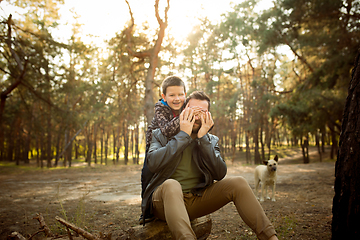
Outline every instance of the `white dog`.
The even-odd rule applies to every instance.
[[[260,182],[261,184],[261,191],[260,202],[263,202],[265,194],[267,199],[271,199],[269,198],[267,189],[268,187],[272,187],[272,196],[271,200],[276,202],[275,197],[275,189],[277,177],[278,156],[276,155],[273,160],[264,161],[264,165],[260,165],[255,168],[255,194],[258,200],[258,190]]]

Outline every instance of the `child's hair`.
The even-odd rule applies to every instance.
[[[162,91],[164,95],[166,95],[166,91],[169,86],[179,86],[184,87],[184,92],[186,92],[185,83],[179,77],[173,76],[168,76],[162,83]]]
[[[189,95],[185,101],[184,106],[186,106],[191,99],[195,99],[204,101],[205,99],[208,103],[208,111],[210,111],[210,104],[211,102],[209,97],[205,92],[201,91],[197,91],[193,92]]]

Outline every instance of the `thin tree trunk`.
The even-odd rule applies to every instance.
[[[37,167],[40,167],[40,152],[39,147],[40,149],[40,143],[38,135],[36,135],[36,159]]]
[[[60,155],[59,157],[59,155],[61,151],[60,152],[61,148],[60,150],[61,142],[61,134],[62,136],[61,131],[62,133],[61,128],[57,135],[56,146],[56,154],[54,167],[57,167],[58,165]]]
[[[101,165],[103,164],[103,160],[104,146],[104,135],[105,133],[103,128],[100,134],[100,157]]]
[[[139,143],[139,126],[137,123],[136,125],[135,132],[136,130],[135,139],[135,148],[136,160],[136,164],[139,164],[140,157],[139,154],[140,156]]]
[[[52,167],[52,158],[53,154],[52,153],[52,123],[51,125],[52,110],[51,106],[52,105],[48,104],[47,120],[47,167],[50,168]],[[47,65],[45,66],[46,70],[45,76],[46,80],[46,92],[47,98],[46,100],[50,103],[51,101],[51,86],[49,72],[49,66]]]
[[[43,160],[44,158],[45,160],[45,153],[44,140],[42,132],[43,134],[43,131],[41,131],[42,133],[40,133],[40,152],[41,150],[40,155],[40,167],[42,168],[44,167]]]
[[[261,119],[260,130],[260,136],[261,152],[261,162],[265,160],[265,146],[263,136],[263,126],[264,128],[263,123],[263,117],[261,117],[262,121]]]
[[[322,153],[325,153],[325,147],[326,141],[325,143],[325,138],[326,132],[325,127],[324,125],[321,129],[321,143]]]
[[[262,163],[261,160],[259,149],[259,129],[257,125],[254,131],[254,135],[253,138],[255,147],[254,152],[254,163],[256,164],[260,164]]]
[[[113,160],[114,165],[116,161],[116,154],[115,156],[116,150],[117,141],[116,136],[115,129],[113,129],[113,135],[112,133],[113,137],[113,153],[114,151]]]
[[[68,159],[67,157],[68,165],[70,168],[72,165],[72,154],[74,143],[71,139],[70,141],[71,141],[68,147],[67,151]],[[69,137],[71,132],[72,131],[69,131]]]
[[[308,148],[309,146],[308,139],[309,138],[305,137],[301,144],[303,156],[303,163],[305,164],[309,163],[309,159]]]
[[[15,130],[15,134],[16,138],[15,139],[15,153],[14,157],[16,162],[16,165],[20,165],[21,155],[21,141],[20,130],[20,126],[17,126]]]
[[[30,126],[29,131],[26,135],[24,139],[24,162],[27,164],[29,164],[30,160],[29,159],[29,153],[31,152],[30,148],[31,140],[31,136],[32,130]]]
[[[97,130],[98,126],[96,125],[99,125],[95,123],[94,126],[94,134],[93,147],[93,151],[94,163],[97,164]]]
[[[249,131],[246,131],[246,163],[249,164],[251,163],[251,159],[250,144],[250,139],[249,141],[250,135],[249,137],[250,133]]]
[[[332,142],[331,147],[331,159],[334,159],[334,157],[338,151],[338,146],[337,135],[335,131],[331,131],[331,140],[332,140],[331,144]]]
[[[86,159],[89,167],[90,165],[91,167],[91,163],[92,147],[92,135],[91,128],[92,130],[91,126],[88,127],[87,136],[87,144],[88,148],[87,150]]]
[[[66,167],[68,158],[68,155],[66,147],[68,140],[69,134],[69,130],[67,129],[65,129],[64,144],[64,150],[62,151],[65,151],[63,159],[64,159],[63,163],[63,167]]]
[[[123,131],[124,147],[124,162],[127,166],[129,158],[128,160],[129,146],[128,127],[126,123],[125,122],[127,121],[124,121],[123,124]]]
[[[47,114],[47,167],[50,168],[52,167],[52,133],[51,114],[51,107],[52,106],[48,105],[48,110],[49,112]]]
[[[316,145],[317,147],[320,160],[321,163],[322,161],[322,153],[320,143],[320,138],[319,133],[317,130],[315,135],[316,139]]]
[[[104,146],[105,150],[105,165],[107,165],[108,155],[108,143],[109,135],[106,131],[105,142],[105,148]]]

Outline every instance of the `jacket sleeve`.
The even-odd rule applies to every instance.
[[[205,134],[202,138],[198,139],[198,143],[202,162],[206,167],[212,176],[213,179],[218,181],[224,178],[227,172],[227,168],[226,164],[221,155],[220,148],[218,144],[219,138],[215,136],[210,134]]]
[[[170,121],[165,122],[160,121],[159,123],[159,127],[160,127],[162,133],[167,137],[171,137],[175,135],[175,134],[179,132],[180,128],[180,122],[179,117],[175,117]]]
[[[155,129],[153,133],[151,144],[148,152],[147,159],[147,165],[152,173],[156,173],[160,171],[171,164],[173,164],[175,168],[178,164],[176,161],[185,148],[191,143],[192,139],[187,133],[181,131],[168,141],[166,137],[160,132],[160,129]]]
[[[160,105],[155,107],[155,112],[154,119],[156,119],[156,123],[159,128],[160,128],[163,135],[167,137],[171,137],[178,133],[180,129],[180,122],[179,117],[173,117],[173,114],[170,108],[162,105]]]

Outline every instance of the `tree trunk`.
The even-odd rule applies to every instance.
[[[113,153],[114,151],[113,160],[114,165],[116,160],[115,152],[116,154],[116,149],[117,141],[115,129],[113,129],[113,135],[112,133],[113,137]]]
[[[105,148],[105,165],[107,165],[108,155],[108,144],[109,134],[106,132],[104,148]]]
[[[93,151],[94,163],[97,164],[97,125],[95,122],[94,127],[94,134],[93,147]]]
[[[60,156],[59,153],[60,155],[61,149],[60,150],[61,142],[61,133],[62,131],[61,128],[57,136],[56,145],[56,155],[55,160],[54,167],[57,167],[58,165],[59,160]]]
[[[37,167],[40,167],[40,155],[39,144],[40,146],[39,142],[39,138],[38,135],[35,136],[36,140],[36,159]]]
[[[86,128],[85,134],[86,136],[86,144],[87,146],[86,157],[85,157],[87,164],[88,162],[88,166],[91,166],[92,147],[92,140],[93,142],[92,135],[91,126],[87,127]]]
[[[325,153],[325,143],[326,145],[325,140],[326,130],[324,125],[321,129],[321,145],[322,153]]]
[[[132,227],[126,231],[126,233],[116,239],[123,240],[160,240],[173,239],[172,235],[165,221],[156,220],[149,223],[144,226],[139,225],[139,226]],[[210,235],[212,226],[212,221],[209,216],[205,216],[194,220],[191,222],[192,228],[196,235],[197,239],[201,240],[205,240]]]
[[[140,155],[139,148],[139,128],[137,123],[134,130],[135,131],[134,136],[134,143],[135,147],[134,145],[135,156],[133,156],[134,162],[134,164],[139,164],[139,153]]]
[[[260,133],[260,137],[261,151],[261,163],[264,159],[265,161],[265,146],[263,136],[263,121],[261,121]],[[260,118],[263,119],[263,117]]]
[[[64,144],[64,151],[65,151],[63,159],[64,159],[63,163],[63,167],[66,167],[67,163],[68,156],[66,147],[68,140],[69,136],[69,132],[68,129],[65,129]]]
[[[309,163],[309,155],[308,148],[309,146],[308,139],[306,136],[304,140],[302,140],[301,144],[303,156],[303,163],[305,164]]]
[[[16,165],[20,165],[21,155],[21,139],[20,130],[20,126],[15,129],[16,138],[15,143],[15,153],[14,157],[16,162]]]
[[[322,161],[322,153],[320,145],[320,138],[319,133],[317,130],[315,135],[316,139],[316,145],[317,147],[320,160],[321,163]]]
[[[360,156],[360,108],[359,104],[360,94],[360,54],[358,54],[352,74],[352,76],[345,105],[342,123],[342,127],[339,144],[339,148],[335,170],[335,195],[333,199],[333,207],[332,211],[333,215],[332,228],[332,240],[343,239],[360,239],[360,190],[360,166],[359,162]]]
[[[334,159],[334,157],[338,151],[338,148],[337,135],[335,131],[331,131],[331,140],[332,138],[331,147],[331,155],[330,153],[331,157],[329,158]]]
[[[49,112],[47,114],[47,143],[46,147],[47,157],[47,168],[51,168],[52,166],[52,146],[52,132],[51,115],[51,107],[52,106],[48,105],[48,110]]]
[[[27,164],[31,163],[30,162],[29,157],[29,153],[31,152],[30,148],[31,140],[31,129],[30,127],[28,134],[27,133],[24,139],[25,143],[24,144],[24,162]]]
[[[255,145],[254,154],[254,163],[256,164],[260,164],[262,163],[259,150],[259,127],[258,125],[255,127],[253,140]]]
[[[43,131],[40,131],[40,167],[42,168],[44,167],[43,160],[44,158],[45,160],[45,149],[44,144]]]
[[[101,165],[103,164],[103,160],[104,146],[104,133],[105,135],[104,130],[103,128],[100,134],[100,159]]]
[[[148,125],[150,124],[154,116],[154,105],[155,107],[153,90],[154,84],[154,80],[156,68],[158,67],[158,62],[159,58],[158,55],[160,51],[163,40],[165,36],[165,30],[167,26],[168,22],[167,14],[170,6],[169,4],[169,0],[167,0],[167,6],[164,12],[164,19],[161,19],[159,12],[159,0],[155,0],[155,14],[159,25],[159,29],[157,34],[157,38],[153,47],[145,51],[140,52],[136,52],[132,49],[131,36],[132,31],[134,26],[134,20],[132,12],[129,4],[127,0],[126,1],[128,5],[131,18],[131,25],[123,32],[126,34],[128,41],[128,48],[130,56],[136,57],[141,59],[148,58],[149,60],[149,66],[146,74],[145,85],[145,114]]]
[[[52,109],[50,104],[47,105],[48,111],[46,116],[47,126],[47,150],[46,148],[47,156],[47,168],[51,168],[52,166],[52,159],[53,155],[52,150],[52,130],[53,132],[51,120],[52,118]],[[45,67],[46,71],[45,74],[46,84],[45,89],[46,87],[46,98],[49,103],[51,102],[51,82],[49,74],[49,66],[48,63]]]
[[[79,153],[79,144],[81,144],[77,141],[74,141],[75,149],[75,159],[79,159],[81,155],[81,153]]]
[[[330,121],[329,120],[328,124],[327,124],[330,130],[331,134],[331,147],[330,158],[333,159],[336,154],[338,149],[337,146],[337,141],[336,137],[337,135],[336,133],[334,124]]]
[[[71,141],[71,142],[66,151],[68,166],[71,167],[72,163],[72,153],[73,149],[74,141]],[[71,132],[72,131],[67,132],[70,134],[67,136],[70,136]]]
[[[237,121],[236,120],[232,120],[230,124],[231,128],[231,149],[232,155],[231,162],[233,163],[235,159],[236,145],[236,138],[237,140],[236,131],[237,133],[236,129],[236,125]]]
[[[125,122],[127,121],[124,121],[123,124],[123,132],[124,148],[124,161],[126,166],[128,163],[129,144],[129,139],[128,134],[129,136],[128,131],[129,131],[128,128],[127,124]]]
[[[246,141],[246,163],[250,164],[251,163],[251,159],[250,144],[250,139],[249,141],[250,135],[249,137],[250,133],[249,131],[246,131],[246,137],[245,135]]]
[[[119,162],[120,157],[121,141],[120,134],[121,136],[120,131],[120,125],[118,125],[117,130],[117,138],[118,142],[117,140],[118,144],[116,145],[118,145],[116,149],[116,164],[120,163]]]
[[[134,130],[131,130],[130,139],[130,145],[131,153],[133,161],[133,164],[136,164],[136,158],[134,150],[135,150],[134,147]]]

